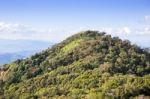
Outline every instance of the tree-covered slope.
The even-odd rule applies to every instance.
[[[50,98],[59,99],[76,99],[80,98],[91,99],[116,99],[143,98],[150,98],[150,56],[147,52],[135,45],[131,45],[129,40],[123,41],[117,37],[112,37],[109,35],[105,35],[105,33],[100,33],[97,31],[85,31],[72,36],[68,38],[62,42],[53,46],[53,47],[48,49],[29,58],[22,60],[17,60],[11,64],[5,65],[2,71],[3,75],[1,83],[0,82],[2,91],[0,93],[2,98],[26,99],[35,99],[39,98],[44,99],[52,99]]]

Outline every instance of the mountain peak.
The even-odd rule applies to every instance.
[[[139,47],[135,45],[131,45],[128,40],[124,41],[117,37],[113,37],[113,38],[109,35],[105,35],[105,32],[91,31],[84,31],[76,34],[68,38],[62,42],[53,46],[53,47],[46,50],[40,53],[38,53],[29,58],[22,60],[15,61],[14,63],[10,64],[4,66],[3,86],[4,92],[4,97],[11,98],[45,98],[80,98],[82,97],[91,99],[93,96],[101,99],[108,98],[124,98],[138,97],[139,95],[150,96],[149,92],[150,90],[149,86],[150,82],[150,75],[149,77],[150,69],[150,55],[145,51]]]
[[[90,38],[94,38],[98,36],[102,36],[106,34],[105,32],[94,31],[88,30],[86,31],[79,32],[68,38],[69,39],[82,38],[89,37]]]

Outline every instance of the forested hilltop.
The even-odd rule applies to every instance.
[[[0,76],[1,79],[0,84],[0,97],[3,99],[82,99],[141,99],[150,99],[150,54],[146,51],[135,45],[131,45],[129,40],[124,41],[117,37],[111,37],[111,35],[107,35],[103,32],[93,31],[84,31],[72,36],[68,38],[62,42],[53,46],[42,52],[36,54],[30,58],[25,59],[16,61],[10,64],[4,65],[4,68],[0,70],[1,75]]]

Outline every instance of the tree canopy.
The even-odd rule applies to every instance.
[[[136,45],[132,45],[129,40],[124,40],[124,41],[117,37],[112,37],[104,32],[92,31],[83,31],[72,36],[68,38],[60,43],[53,46],[40,53],[38,53],[29,58],[21,60],[18,60],[10,64],[4,65],[3,72],[4,73],[3,78],[0,83],[1,87],[0,96],[1,98],[16,99],[36,99],[40,98],[49,99],[53,98],[56,99],[76,99],[80,98],[91,99],[135,99],[142,97],[146,98],[150,98],[150,54]]]

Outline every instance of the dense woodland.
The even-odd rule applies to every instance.
[[[93,31],[84,31],[72,36],[48,49],[29,58],[21,60],[18,60],[10,64],[6,64],[0,71],[1,75],[0,84],[0,98],[3,99],[82,99],[141,99],[150,99],[150,54],[136,45],[131,45],[130,41],[124,39],[124,41],[117,37],[111,37],[111,35],[107,35],[103,32]]]

